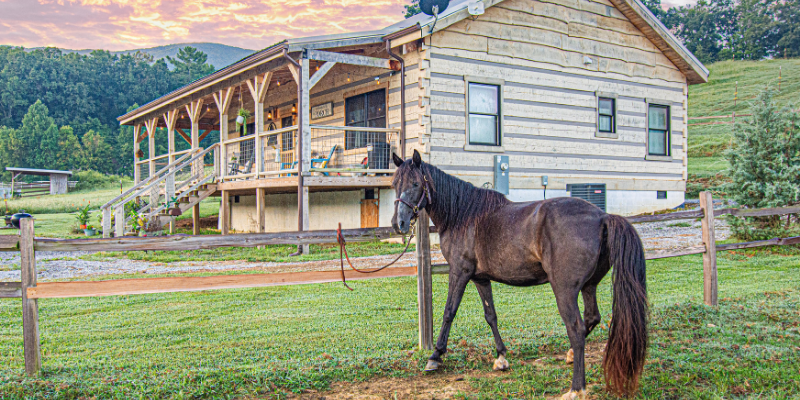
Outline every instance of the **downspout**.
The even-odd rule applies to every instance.
[[[400,136],[401,158],[405,161],[406,147],[406,111],[405,88],[405,66],[404,59],[392,52],[390,39],[385,39],[386,49],[389,55],[400,63],[401,69],[400,87],[401,109],[401,121]]]
[[[303,87],[302,86],[302,75],[297,84],[297,108],[298,112],[297,123],[298,128],[297,133],[298,138],[297,143],[297,150],[298,158],[297,162],[298,170],[297,174],[298,178],[298,190],[297,194],[298,198],[298,230],[303,232],[303,214],[304,210],[303,203],[303,199],[304,177],[302,173],[303,158],[303,143],[301,134],[301,130],[303,125],[302,100]],[[302,73],[302,66],[288,55],[288,49],[283,49],[283,57],[289,61],[293,65],[297,68],[300,74]],[[302,245],[297,245],[297,251],[289,256],[296,256],[302,254]]]

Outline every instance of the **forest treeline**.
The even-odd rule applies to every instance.
[[[18,47],[0,46],[0,176],[6,181],[5,166],[17,167],[80,170],[92,169],[103,173],[131,175],[133,162],[132,149],[132,127],[120,127],[115,118],[140,105],[148,102],[214,71],[205,54],[191,47],[182,48],[175,58],[167,58],[174,67],[171,71],[164,59],[155,60],[148,54],[115,55],[107,51],[94,51],[88,55],[66,54],[55,48],[28,50]],[[159,140],[159,154],[165,152],[165,140]]]

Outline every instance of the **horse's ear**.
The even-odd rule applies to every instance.
[[[396,166],[396,167],[400,167],[403,163],[404,161],[395,153],[392,154],[393,161]]]
[[[412,158],[412,162],[414,166],[419,167],[421,166],[422,162],[420,153],[415,149]]]

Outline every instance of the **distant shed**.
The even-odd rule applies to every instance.
[[[20,175],[25,175],[48,176],[50,185],[50,194],[65,194],[68,190],[68,178],[73,175],[71,171],[51,170],[41,169],[19,168],[6,167],[6,171],[7,171],[12,173],[12,180],[11,189],[13,194],[16,177]]]

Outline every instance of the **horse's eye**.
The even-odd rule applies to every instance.
[[[413,184],[414,187],[418,187],[419,185],[420,184],[416,182],[414,183]]]

